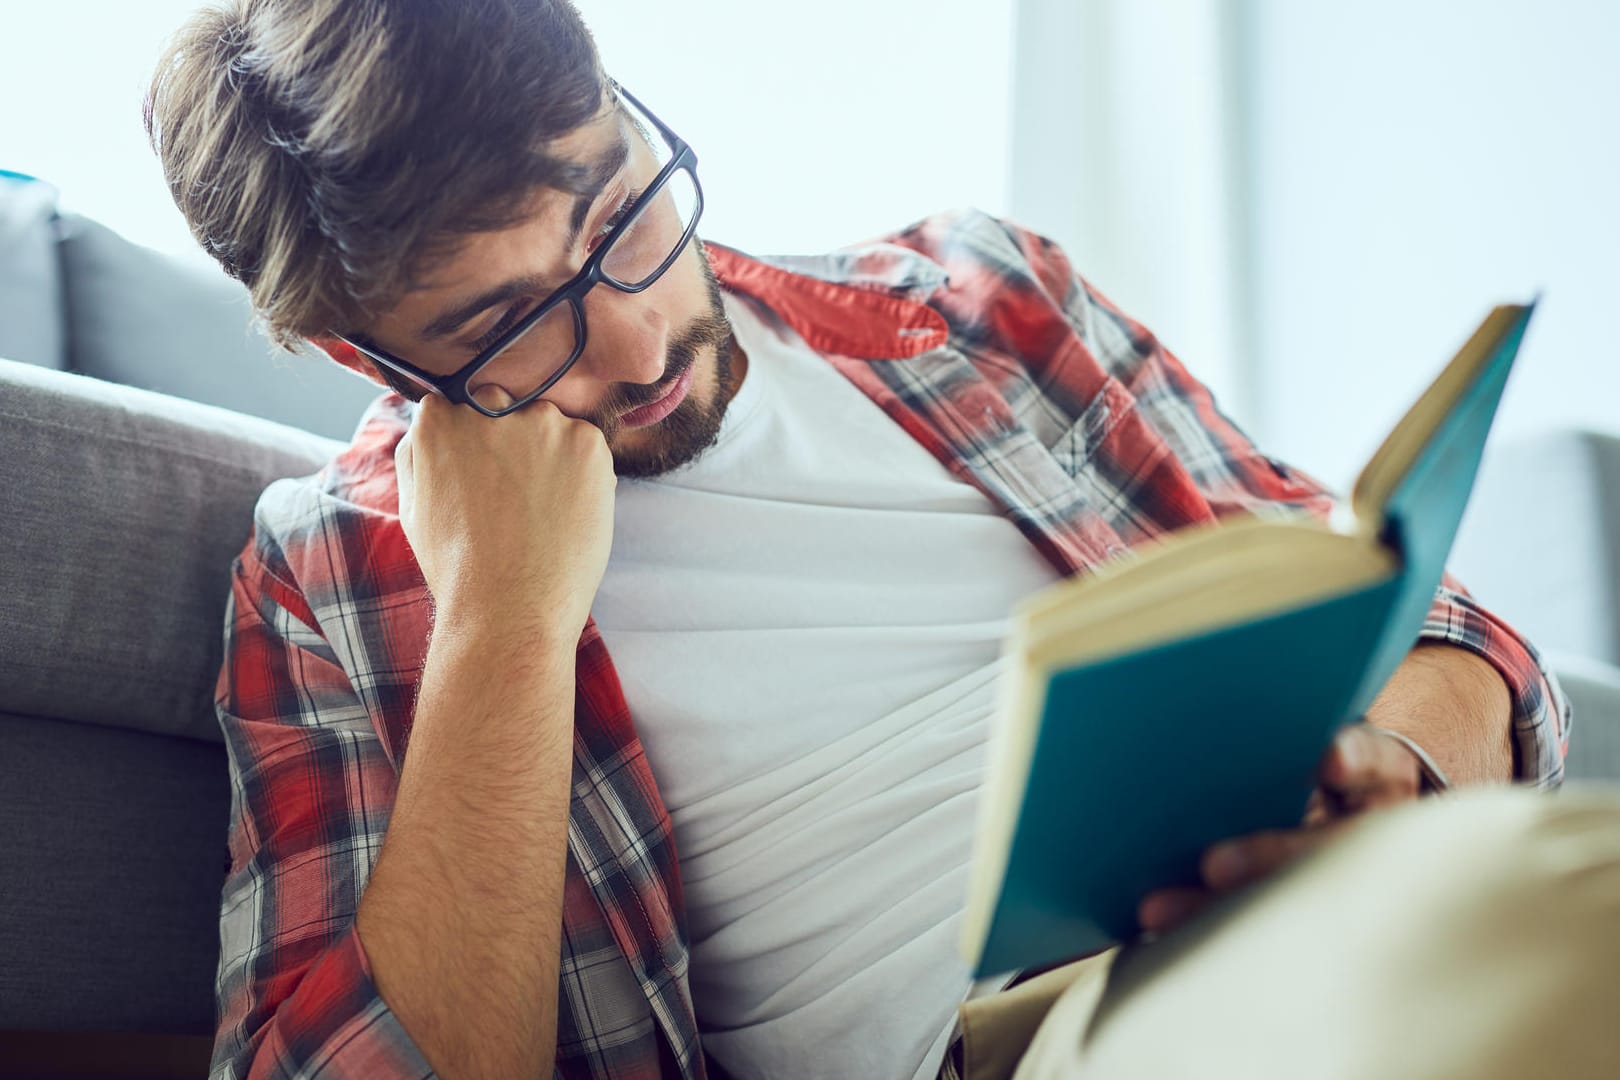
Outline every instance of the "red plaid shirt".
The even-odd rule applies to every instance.
[[[373,405],[350,447],[313,478],[277,481],[261,497],[251,540],[233,569],[225,661],[216,693],[232,779],[231,862],[223,893],[214,1076],[369,1078],[430,1074],[421,1052],[379,995],[352,921],[389,822],[429,636],[429,597],[398,520],[393,452],[413,409],[392,393]],[[962,480],[980,488],[1062,574],[1077,574],[1172,531],[1240,512],[1325,514],[1332,499],[1314,480],[1258,452],[1167,349],[1072,272],[1064,253],[1045,239],[978,213],[933,217],[885,240],[825,257],[757,260],[712,243],[708,248],[722,286],[764,302]],[[608,1078],[706,1073],[687,982],[688,957],[672,828],[600,634],[589,623],[578,645],[576,729],[557,1031],[557,1076]],[[1569,709],[1528,644],[1447,580],[1422,634],[1480,653],[1511,684],[1519,777],[1545,786],[1560,782]]]

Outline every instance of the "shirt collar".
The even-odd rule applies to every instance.
[[[720,285],[759,300],[787,322],[815,351],[874,360],[898,359],[916,356],[946,344],[949,331],[944,317],[923,302],[948,281],[942,266],[917,252],[889,243],[877,243],[821,256],[754,257],[709,240],[704,244]]]

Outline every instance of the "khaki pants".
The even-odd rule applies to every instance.
[[[1369,817],[1339,841],[1246,896],[1236,897],[1158,942],[1111,950],[962,1006],[965,1080],[1240,1078],[1244,1080],[1365,1080],[1523,1080],[1620,1078],[1620,788],[1572,788],[1555,795],[1502,788],[1464,792]]]

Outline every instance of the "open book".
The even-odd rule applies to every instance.
[[[1502,391],[1534,303],[1496,307],[1396,426],[1360,473],[1350,501],[1331,521],[1243,518],[1177,533],[1132,560],[1051,586],[1020,604],[1006,648],[1009,660],[983,788],[962,947],[976,975],[1058,960],[1135,936],[1138,901],[1155,888],[1198,881],[1198,859],[1212,843],[1256,831],[1299,824],[1319,762],[1340,726],[1359,719],[1415,643],[1433,601]]]

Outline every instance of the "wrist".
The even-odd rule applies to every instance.
[[[465,598],[447,597],[444,602],[434,601],[432,641],[437,645],[475,651],[486,656],[516,649],[527,654],[557,651],[571,656],[576,649],[588,616],[558,616],[556,609],[543,605],[515,605],[508,599],[498,602],[478,602]]]
[[[1419,797],[1447,792],[1451,787],[1451,781],[1431,756],[1419,743],[1408,736],[1392,730],[1368,723],[1367,727],[1381,736],[1399,742],[1417,762],[1420,775]]]
[[[1415,646],[1366,712],[1366,718],[1380,729],[1406,736],[1441,767],[1453,785],[1510,781],[1514,774],[1511,701],[1507,684],[1489,661],[1470,650],[1446,642],[1424,641]]]

